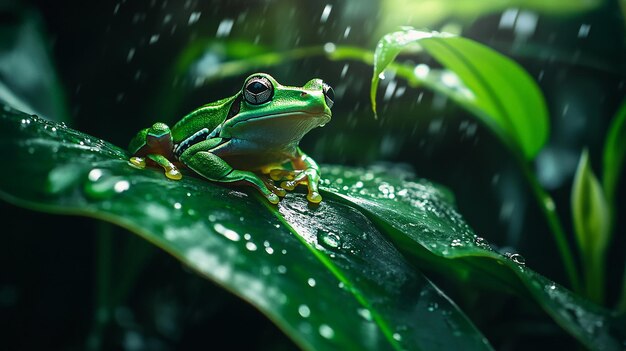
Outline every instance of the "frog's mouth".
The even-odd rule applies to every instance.
[[[303,136],[311,130],[317,127],[322,126],[331,120],[331,114],[327,112],[317,113],[300,111],[296,112],[286,112],[254,117],[236,122],[231,125],[225,124],[219,136],[227,138],[233,138],[252,141],[268,145],[288,144],[293,142],[298,143]]]

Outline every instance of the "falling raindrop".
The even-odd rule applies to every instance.
[[[219,25],[216,33],[216,37],[220,38],[221,37],[225,37],[229,36],[233,26],[234,22],[234,20],[229,18],[226,18],[221,21]]]
[[[188,21],[188,25],[192,25],[196,23],[200,19],[201,13],[202,12],[192,12],[190,16]]]
[[[588,37],[591,27],[591,25],[589,24],[581,24],[580,29],[579,27],[578,37],[580,38],[584,38]]]
[[[322,14],[320,18],[320,22],[324,24],[327,20],[332,10],[332,5],[328,4],[324,7]]]
[[[439,307],[437,302],[432,302],[428,305],[427,309],[429,312],[433,312],[439,308],[437,307]]]

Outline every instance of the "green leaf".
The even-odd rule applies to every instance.
[[[289,194],[278,207],[270,205],[253,191],[244,192],[205,181],[186,174],[181,181],[170,181],[158,170],[138,170],[128,165],[126,152],[108,143],[58,124],[6,108],[0,111],[0,145],[5,151],[5,162],[12,167],[0,175],[0,197],[17,204],[46,212],[82,215],[102,219],[127,228],[171,254],[186,265],[257,307],[304,349],[356,349],[363,350],[438,349],[490,350],[489,344],[452,301],[411,265],[369,220],[352,207],[328,198],[318,207],[309,207],[303,194]]]
[[[386,0],[380,2],[380,8],[376,23],[378,29],[377,33],[385,33],[397,28],[398,23],[412,24],[429,27],[440,25],[444,23],[473,23],[477,18],[491,14],[497,16],[498,12],[507,11],[509,18],[516,19],[519,12],[523,13],[527,11],[531,13],[535,11],[544,14],[561,16],[590,11],[603,4],[604,0],[518,0],[496,1],[469,1],[447,0],[423,0],[419,1],[403,0]],[[497,20],[496,16],[492,17]]]
[[[614,206],[615,193],[623,166],[624,160],[626,153],[626,99],[622,104],[612,121],[609,129],[604,147],[603,156],[603,184],[606,197],[610,205]]]
[[[541,308],[561,327],[590,349],[620,350],[626,339],[625,332],[613,315],[606,310],[584,299],[526,267],[523,256],[513,253],[502,255],[494,251],[486,241],[471,230],[455,210],[449,193],[424,180],[413,181],[414,176],[406,171],[388,169],[381,167],[368,170],[358,170],[346,171],[338,167],[322,169],[322,173],[327,177],[326,189],[349,202],[359,206],[364,212],[390,235],[395,244],[422,266],[430,267],[463,280],[471,281],[534,301]]]
[[[604,297],[604,278],[606,249],[610,238],[610,212],[601,185],[594,174],[589,162],[588,150],[584,150],[581,156],[572,187],[571,198],[571,209],[576,237],[583,263],[587,296],[598,303],[603,303]]]
[[[529,159],[534,158],[547,140],[549,132],[548,114],[543,96],[536,83],[517,63],[489,48],[472,40],[443,33],[418,31],[413,29],[407,29],[385,35],[377,45],[374,60],[374,71],[371,84],[370,96],[373,110],[376,114],[376,94],[379,82],[385,71],[402,51],[425,51],[441,64],[446,70],[437,70],[423,64],[412,69],[403,64],[404,68],[399,74],[413,82],[422,84],[451,98],[482,121],[506,143]]]
[[[603,151],[603,184],[604,192],[610,211],[610,221],[611,229],[608,234],[611,235],[612,228],[616,219],[616,194],[618,187],[624,164],[624,159],[626,155],[626,116],[626,99],[624,101],[613,119],[608,132]],[[623,273],[621,292],[617,307],[622,312],[626,311],[626,263],[625,261]]]

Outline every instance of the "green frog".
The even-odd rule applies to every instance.
[[[314,128],[325,125],[331,120],[331,111],[334,101],[334,90],[320,79],[312,79],[302,87],[283,86],[266,73],[256,73],[246,79],[241,90],[233,96],[203,106],[186,115],[170,129],[165,123],[155,123],[152,127],[141,130],[130,142],[129,150],[132,155],[129,162],[136,167],[154,166],[163,168],[166,178],[179,181],[182,177],[180,169],[187,168],[207,179],[216,182],[248,185],[257,189],[270,203],[275,204],[286,194],[286,190],[293,190],[298,184],[305,184],[308,188],[307,200],[312,203],[319,203],[322,199],[318,189],[320,171],[316,162],[299,148],[299,143],[303,136]],[[279,187],[273,181],[281,182]]]

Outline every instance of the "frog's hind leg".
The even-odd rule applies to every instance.
[[[180,180],[182,175],[176,166],[170,160],[175,159],[173,152],[173,143],[170,129],[165,123],[154,123],[152,127],[141,131],[136,138],[132,140],[130,148],[136,150],[129,161],[132,165],[138,168],[145,168],[148,161],[157,165],[164,169],[166,177],[173,180]],[[144,144],[138,147],[132,147],[138,144]]]
[[[227,162],[210,152],[206,151],[200,151],[194,152],[190,149],[181,155],[181,160],[190,168],[195,172],[212,181],[230,183],[241,183],[255,187],[270,203],[275,204],[279,203],[279,196],[269,188],[265,181],[256,174],[252,172],[233,169]],[[272,189],[285,196],[278,188]],[[208,143],[208,140],[203,143]]]

